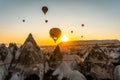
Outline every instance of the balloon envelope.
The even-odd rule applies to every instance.
[[[80,37],[83,38],[83,36]]]
[[[25,22],[24,18],[22,21]]]
[[[45,20],[46,24],[48,21],[49,20]]]
[[[82,24],[82,27],[84,27],[84,24]]]
[[[61,35],[61,30],[58,28],[51,28],[49,32],[50,35],[55,42],[56,42]]]
[[[43,13],[46,14],[48,10],[49,9],[45,6],[43,6],[42,9]]]
[[[70,32],[73,33],[73,31]]]

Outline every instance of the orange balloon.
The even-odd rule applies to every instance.
[[[51,28],[49,32],[50,35],[55,42],[56,42],[61,35],[61,30],[58,28]]]

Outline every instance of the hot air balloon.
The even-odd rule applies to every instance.
[[[49,20],[45,20],[46,24],[48,21]]]
[[[70,32],[73,33],[73,31]]]
[[[84,24],[80,25],[83,27],[84,27]]]
[[[25,22],[24,18],[22,21]]]
[[[48,10],[49,9],[45,6],[43,6],[42,9],[43,13],[46,14]]]
[[[83,38],[83,35],[80,37]]]
[[[49,32],[50,35],[55,42],[56,44],[56,42],[61,35],[61,30],[58,28],[51,28]]]

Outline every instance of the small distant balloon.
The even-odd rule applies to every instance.
[[[49,20],[45,20],[46,24],[48,21]]]
[[[42,8],[43,14],[44,12],[45,16],[48,10],[48,7],[44,6]]]
[[[24,18],[22,21],[25,22]]]
[[[83,27],[84,27],[84,24],[80,25]]]
[[[80,37],[83,38],[83,36]]]
[[[73,33],[73,31],[70,32]]]

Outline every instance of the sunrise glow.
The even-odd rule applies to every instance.
[[[63,36],[62,39],[63,42],[67,42],[69,40],[68,36]]]
[[[119,0],[113,1],[102,0],[98,1],[94,0],[69,0],[71,1],[60,0],[59,2],[55,0],[25,0],[27,1],[21,0],[17,1],[15,0],[9,1],[11,0],[0,0],[0,12],[1,10],[0,19],[0,44],[4,43],[8,44],[11,42],[17,43],[19,44],[23,44],[26,38],[31,32],[36,41],[39,45],[54,45],[54,40],[50,37],[49,30],[52,28],[56,27],[60,29],[61,31],[61,35],[62,36],[57,39],[56,43],[60,43],[62,41],[67,41],[63,39],[62,38],[63,35],[67,35],[69,39],[68,41],[90,40],[98,40],[115,39],[120,40],[120,26],[120,22],[119,24],[120,18],[120,9],[119,11],[120,6],[120,2]],[[46,13],[43,12],[42,9],[43,6],[47,6],[48,9]],[[81,25],[84,24],[84,26]]]

